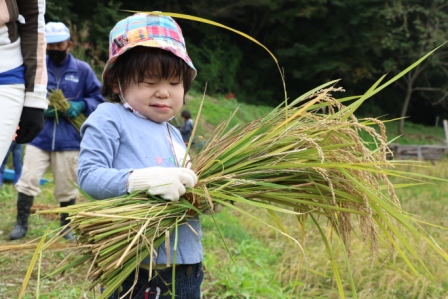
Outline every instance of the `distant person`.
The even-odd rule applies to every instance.
[[[189,111],[188,110],[184,110],[183,112],[182,110],[181,116],[184,122],[184,124],[183,126],[179,128],[179,130],[182,136],[183,142],[184,140],[185,145],[188,145],[193,129],[194,124]]]
[[[4,173],[8,159],[10,154],[12,154],[12,157],[14,172],[13,184],[15,185],[20,177],[22,172],[22,145],[17,143],[13,141],[5,158],[0,168],[0,187],[2,186],[3,182]]]
[[[64,114],[60,113],[57,120],[55,111],[52,107],[45,111],[45,126],[41,133],[25,147],[23,172],[16,186],[18,192],[17,203],[17,219],[14,228],[8,237],[12,240],[24,237],[28,228],[28,219],[34,198],[40,191],[39,183],[48,168],[52,168],[55,187],[53,194],[56,200],[64,207],[75,204],[78,190],[73,184],[78,182],[76,173],[81,140],[79,132],[69,120],[76,118],[81,112],[87,116],[95,110],[98,105],[104,101],[101,92],[101,85],[90,66],[86,63],[73,57],[69,52],[72,47],[69,30],[62,22],[49,22],[45,28],[45,35],[47,42],[48,92],[61,89],[71,108]],[[60,221],[61,226],[66,226],[69,222],[67,213],[62,213]],[[67,239],[74,239],[70,232],[63,235]]]
[[[44,28],[45,0],[18,1],[14,0],[0,0],[0,161],[3,161],[16,134],[16,141],[20,144],[29,142],[44,128],[44,111],[48,105],[46,98],[47,75],[45,63],[45,50],[46,44],[44,34]]]

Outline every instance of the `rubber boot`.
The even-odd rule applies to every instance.
[[[71,228],[69,227],[64,228],[61,233],[66,240],[73,241],[75,240],[75,237],[73,236],[72,231],[67,231]],[[68,213],[61,213],[60,216],[60,221],[61,227],[65,226],[71,222],[66,218],[69,216]],[[66,202],[61,202],[60,205],[62,207],[66,207],[72,205],[73,205],[76,203],[76,199],[71,199],[70,201]]]
[[[15,225],[13,231],[10,233],[9,238],[10,240],[14,240],[22,238],[26,235],[28,227],[28,219],[30,214],[30,210],[33,204],[34,197],[19,192],[17,200],[17,217]]]

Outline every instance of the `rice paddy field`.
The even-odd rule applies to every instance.
[[[305,224],[305,231],[298,227],[296,219],[283,216],[289,233],[301,240],[302,249],[278,233],[234,210],[225,209],[216,215],[214,222],[211,216],[202,216],[204,254],[205,279],[202,285],[203,299],[220,298],[340,298],[327,252],[318,231],[314,230],[309,218]],[[411,236],[409,241],[432,275],[416,276],[397,253],[382,249],[375,261],[370,258],[370,247],[354,235],[352,242],[352,254],[349,258],[356,294],[352,293],[349,281],[342,241],[333,235],[330,245],[341,274],[346,298],[448,298],[448,280],[444,277],[448,271],[448,265],[425,244],[413,241]],[[397,189],[403,209],[421,221],[428,233],[446,250],[448,242],[447,226],[448,183],[436,183]],[[62,275],[49,278],[45,277],[67,255],[66,251],[56,249],[45,253],[40,261],[40,282],[37,269],[33,273],[24,298],[95,298],[99,292],[99,287],[92,291],[83,290],[84,278],[87,270],[68,271]],[[221,119],[228,117],[236,107],[241,106],[233,121],[245,123],[269,112],[271,108],[239,105],[237,100],[207,99],[202,114],[193,151],[199,151],[202,143]],[[0,225],[0,247],[29,242],[43,235],[49,226],[58,227],[58,220],[46,215],[31,215],[28,235],[23,240],[9,241],[8,235],[14,224],[16,192],[13,186],[7,181],[0,190],[0,205],[3,215]],[[2,275],[0,283],[0,298],[17,298],[24,277],[32,256],[32,251],[0,251],[0,268]],[[432,163],[424,163],[419,166],[402,166],[404,170],[448,179],[448,158]],[[411,137],[420,136],[419,140],[442,140],[444,135],[442,128],[429,128],[409,124],[409,143],[418,142]],[[42,191],[34,201],[43,209],[57,205],[52,196],[52,173],[47,173],[46,177],[50,181],[42,186]],[[194,94],[187,101],[186,109],[190,110],[195,118],[201,95]],[[265,210],[255,211],[267,223],[274,224]],[[331,230],[324,219],[318,219],[323,226],[325,235],[330,236]],[[69,243],[61,241],[60,246],[65,247]],[[78,202],[88,201],[80,196]],[[405,183],[396,179],[394,183]],[[392,138],[395,133],[391,127]],[[354,231],[360,231],[356,226]]]

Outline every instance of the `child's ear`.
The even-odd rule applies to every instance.
[[[115,80],[112,85],[112,90],[115,94],[119,94],[120,93],[119,91],[118,82],[119,81]]]

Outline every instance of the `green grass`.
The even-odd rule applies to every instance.
[[[228,252],[210,215],[203,217],[205,279],[202,286],[204,299],[219,298],[278,298],[282,299],[303,298],[339,298],[332,271],[325,249],[317,231],[306,230],[303,240],[304,252],[278,233],[234,211],[225,210],[216,216],[216,221],[228,247]],[[448,298],[448,284],[445,278],[448,271],[448,266],[422,244],[410,241],[433,274],[432,280],[414,276],[399,256],[385,251],[381,252],[378,260],[371,260],[368,245],[353,237],[351,267],[359,298]],[[448,183],[439,183],[435,185],[426,185],[397,190],[405,210],[422,220],[448,228]],[[197,136],[208,137],[218,122],[229,117],[232,111],[240,106],[233,123],[244,123],[267,113],[271,108],[263,106],[239,105],[236,100],[206,98]],[[16,192],[11,184],[7,183],[0,190],[0,204],[4,217],[0,225],[0,245],[23,243],[41,237],[49,226],[58,227],[58,223],[42,215],[31,215],[29,232],[24,239],[12,242],[8,240],[8,235],[14,225]],[[17,298],[21,284],[32,255],[31,251],[18,251],[0,254],[2,277],[0,284],[0,299]],[[94,292],[81,291],[86,268],[63,275],[42,280],[39,288],[40,298],[95,298]],[[407,124],[405,130],[409,136],[409,143],[417,144],[417,139],[411,137],[420,136],[423,141],[443,137],[443,130]],[[424,167],[408,169],[414,172],[448,178],[448,159]],[[66,252],[48,251],[43,256],[41,269],[42,275],[49,273],[65,256]],[[36,203],[58,205],[52,196],[53,186],[51,182],[43,186],[43,190],[36,198]],[[344,276],[345,270],[342,242],[335,236],[330,244]],[[428,232],[446,249],[448,235],[445,229],[424,225]],[[190,110],[195,119],[202,95],[194,91],[188,99],[185,108]],[[294,219],[282,216],[290,233],[297,235],[301,233]],[[37,271],[34,271],[25,298],[35,298]],[[260,210],[259,217],[270,223],[270,217]],[[352,298],[348,281],[344,286],[348,298]],[[330,229],[323,224],[328,235]],[[393,132],[392,123],[387,126]],[[46,176],[51,179],[51,172]]]
[[[31,215],[29,219],[29,231],[24,239],[13,241],[9,241],[8,237],[15,223],[16,211],[16,201],[17,193],[14,188],[9,182],[5,182],[0,190],[0,206],[2,207],[3,219],[0,224],[0,228],[1,236],[0,245],[20,244],[40,238],[45,233],[48,228],[54,229],[58,228],[59,220],[35,214]],[[19,291],[33,253],[32,251],[16,251],[16,252],[1,253],[0,263],[2,271],[2,280],[0,283],[0,299],[18,298]],[[41,282],[39,288],[39,298],[79,298],[81,294],[86,293],[87,298],[94,298],[91,292],[81,292],[83,277],[83,272],[75,272],[68,275],[49,278],[41,278]],[[41,272],[43,276],[51,271],[66,256],[66,252],[62,251],[48,251],[43,255],[41,266]],[[54,184],[51,181],[43,186],[42,191],[35,199],[35,203],[56,206],[57,204],[52,195]],[[36,298],[36,289],[37,271],[34,271],[25,298]],[[51,178],[51,174],[47,174],[46,177]]]
[[[273,108],[265,105],[257,105],[257,106],[240,103],[235,99],[226,99],[223,97],[217,98],[213,98],[206,96],[204,100],[201,115],[199,121],[199,125],[196,132],[196,137],[203,141],[209,138],[214,129],[220,122],[229,118],[238,107],[238,110],[231,122],[230,127],[239,124],[243,124],[265,115],[270,112]],[[202,101],[202,94],[196,91],[191,91],[187,97],[186,102],[182,110],[188,110],[191,112],[193,120],[195,121],[197,117],[199,108]],[[173,122],[176,125],[180,125],[182,121],[179,115]]]
[[[197,139],[204,141],[208,139],[215,128],[222,120],[228,119],[233,112],[238,108],[237,112],[231,123],[230,127],[239,124],[246,123],[263,116],[270,112],[274,108],[263,105],[250,105],[238,102],[237,99],[225,99],[224,97],[212,98],[206,96],[204,102],[198,128],[196,134]],[[405,121],[404,135],[400,136],[398,134],[399,120],[395,121],[385,122],[387,130],[388,141],[397,138],[394,143],[418,145],[431,144],[445,144],[445,133],[443,127],[426,126]],[[183,108],[190,111],[194,120],[196,119],[203,95],[197,91],[191,91],[187,97],[186,102]],[[172,121],[177,125],[181,125],[182,121],[179,115]],[[370,136],[363,136],[367,142],[371,141]],[[382,121],[388,121],[383,116]],[[374,124],[373,127],[378,128]]]
[[[405,122],[404,134],[401,136],[398,135],[398,131],[399,121],[395,121],[387,122],[385,123],[387,130],[388,141],[399,137],[392,142],[407,145],[422,145],[437,144],[441,145],[445,144],[445,133],[443,127],[426,126],[409,122],[410,121]],[[369,137],[366,137],[366,141],[370,139]],[[378,128],[375,124],[373,127]]]
[[[228,245],[236,266],[231,261],[223,246],[219,246],[220,239],[209,219],[203,220],[205,233],[204,242],[205,264],[213,280],[204,284],[206,298],[339,298],[331,267],[321,240],[316,231],[307,230],[304,240],[305,253],[274,231],[268,230],[261,225],[236,213],[225,212],[217,216],[217,221]],[[415,277],[396,253],[390,256],[388,250],[382,250],[378,260],[370,260],[369,245],[354,237],[352,250],[351,265],[356,288],[358,292],[358,298],[448,298],[448,284],[445,278],[448,265],[424,245],[411,240],[410,242],[433,275],[432,281],[422,277]],[[448,183],[443,184],[418,186],[397,190],[404,210],[415,215],[420,220],[448,228],[446,216],[448,211]],[[404,168],[414,172],[448,178],[448,159],[422,168]],[[338,238],[334,236],[331,246],[342,273],[346,273],[342,243]],[[429,234],[436,239],[444,249],[448,243],[448,237],[446,229],[425,225]],[[283,221],[290,224],[288,228],[295,235],[300,234],[292,218],[283,217]],[[344,286],[348,298],[352,298],[348,280]],[[260,211],[259,216],[266,221],[270,221],[264,211]],[[222,268],[227,269],[232,274],[223,273]],[[329,233],[328,226],[325,233]],[[246,296],[248,290],[250,295]]]

